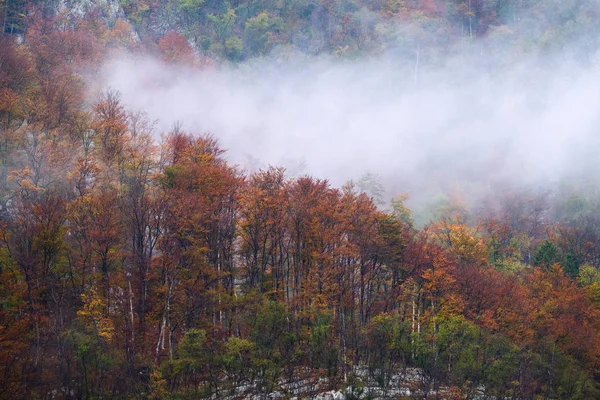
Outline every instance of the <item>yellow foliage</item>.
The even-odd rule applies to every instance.
[[[83,310],[78,310],[77,315],[85,321],[93,325],[98,335],[99,336],[108,342],[111,342],[114,331],[114,326],[111,319],[104,315],[105,303],[98,295],[94,289],[90,289],[89,293],[83,293],[81,297],[84,304]]]
[[[485,263],[488,257],[488,249],[483,240],[477,237],[474,229],[469,227],[464,223],[457,222],[452,223],[446,220],[442,220],[434,226],[434,231],[438,239],[460,263],[469,264],[481,264]]]

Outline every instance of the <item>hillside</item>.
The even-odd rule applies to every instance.
[[[598,60],[599,4],[592,0],[350,1],[321,0],[231,1],[195,0],[45,1],[0,0],[0,74],[0,399],[440,398],[587,399],[600,398],[600,186],[597,178],[595,69]],[[309,168],[298,162],[298,170],[262,164],[288,141],[307,154]],[[373,159],[387,158],[385,176],[368,173],[338,185],[343,174],[329,176],[312,171],[366,171]],[[178,116],[179,107],[189,116],[208,115],[225,130],[206,133],[195,120],[157,121],[161,115]],[[396,142],[409,149],[402,157],[424,150],[413,164],[392,160]],[[324,150],[323,131],[332,131],[336,146]],[[408,127],[408,136],[394,137],[395,125]],[[411,110],[417,110],[423,126],[410,119]],[[250,160],[242,167],[231,154]],[[262,128],[285,131],[277,137]]]

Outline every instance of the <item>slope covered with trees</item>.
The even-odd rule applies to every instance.
[[[210,59],[238,61],[268,54],[273,50],[296,49],[310,54],[333,53],[350,57],[389,51],[413,61],[418,52],[422,62],[441,63],[447,54],[464,52],[474,43],[473,50],[493,62],[508,63],[526,54],[565,53],[584,61],[593,56],[598,46],[598,3],[594,0],[547,1],[529,0],[380,0],[248,0],[226,1],[204,0],[53,0],[49,1],[3,0],[0,4],[3,32],[24,35],[33,19],[57,15],[62,17],[61,28],[76,27],[91,16],[107,18],[109,25],[125,21],[134,29],[139,40],[151,47],[174,30],[187,38],[199,54]],[[488,38],[483,46],[475,39]]]
[[[125,109],[117,93],[109,91],[91,97],[87,83],[113,49],[159,55],[165,61],[203,69],[220,60],[236,61],[265,54],[278,45],[292,45],[308,51],[344,54],[380,51],[401,36],[407,49],[423,49],[423,57],[434,63],[437,48],[455,52],[459,43],[484,36],[523,51],[571,51],[584,60],[593,53],[597,15],[592,1],[553,2],[505,1],[274,2],[154,1],[129,0],[96,8],[61,9],[59,3],[4,0],[0,5],[5,33],[0,38],[0,398],[222,398],[235,391],[290,395],[289,381],[313,382],[304,392],[362,386],[370,379],[385,391],[398,384],[394,377],[419,373],[403,383],[416,397],[469,398],[478,395],[517,398],[587,399],[600,397],[600,203],[595,188],[566,187],[557,193],[508,190],[488,196],[470,210],[455,199],[440,207],[436,220],[417,230],[401,196],[385,211],[351,184],[338,188],[310,175],[292,179],[276,166],[250,174],[227,162],[217,140],[209,135],[192,135],[177,127],[169,132],[157,132],[150,116]],[[571,34],[581,39],[576,46],[562,47]],[[416,31],[396,37],[395,25]]]

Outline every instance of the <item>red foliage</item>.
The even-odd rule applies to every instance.
[[[196,59],[195,52],[185,37],[174,31],[170,31],[159,40],[158,46],[160,50],[162,59],[168,63],[178,63],[190,65],[194,63]]]

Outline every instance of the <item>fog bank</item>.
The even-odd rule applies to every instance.
[[[167,66],[156,60],[120,54],[104,66],[100,79],[103,87],[119,90],[127,108],[145,110],[151,118],[159,120],[159,128],[167,132],[177,121],[189,132],[211,133],[218,138],[231,162],[252,170],[269,164],[286,166],[291,176],[304,173],[327,179],[337,186],[368,171],[380,175],[390,195],[401,192],[428,194],[457,187],[493,188],[497,183],[535,185],[599,171],[597,157],[599,148],[600,70],[596,65],[581,66],[565,61],[547,63],[539,60],[522,62],[509,68],[488,68],[466,59],[450,60],[436,67],[387,55],[354,60],[293,55],[268,57],[236,66],[224,66],[201,70]]]

